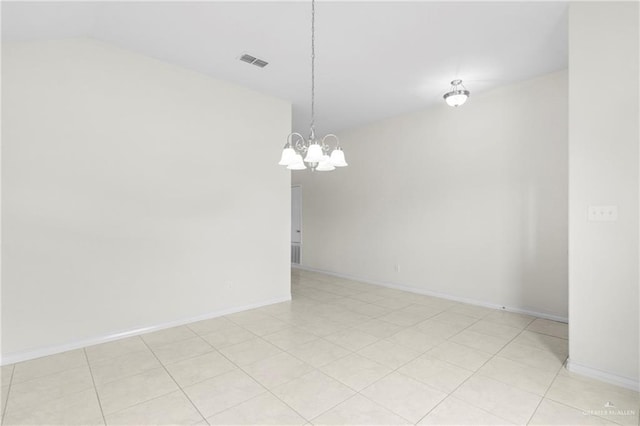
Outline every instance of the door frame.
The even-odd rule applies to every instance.
[[[295,243],[291,240],[291,244],[297,244],[302,247],[303,241],[303,235],[302,231],[303,227],[303,218],[302,209],[303,203],[302,185],[300,184],[293,184],[292,186],[291,184],[291,189],[295,188],[299,188],[300,198],[300,209],[299,213],[300,225],[300,241],[299,243]],[[293,201],[291,198],[291,205]]]

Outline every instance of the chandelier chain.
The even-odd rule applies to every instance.
[[[311,25],[311,121],[310,125],[312,133],[314,133],[315,117],[315,0],[312,0],[311,4],[312,8]]]

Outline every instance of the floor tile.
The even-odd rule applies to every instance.
[[[389,312],[389,308],[383,307],[369,303],[364,302],[364,304],[356,306],[352,306],[350,309],[354,312],[372,318],[376,318],[381,316]]]
[[[130,353],[113,358],[104,358],[98,361],[91,361],[91,370],[95,384],[103,384],[126,377],[138,374],[145,371],[161,367],[160,363],[151,351],[145,346],[143,351],[135,352]]]
[[[360,330],[353,328],[326,336],[325,339],[333,343],[352,351],[356,351],[378,341],[379,338]]]
[[[129,354],[134,352],[138,352],[148,350],[148,348],[139,336],[135,336],[88,347],[85,349],[87,357],[90,363],[92,363],[106,359],[114,358]]]
[[[361,395],[355,395],[319,416],[312,420],[314,425],[410,425],[410,422],[378,404]]]
[[[245,366],[272,356],[282,352],[280,349],[260,338],[253,338],[253,339],[245,341],[241,343],[220,349],[220,352],[233,362],[240,366]]]
[[[452,307],[448,310],[451,312],[460,314],[480,319],[495,311],[495,309],[487,308],[485,307],[461,303]]]
[[[499,324],[495,322],[488,321],[483,319],[475,323],[466,329],[468,330],[479,333],[511,340],[519,334],[521,333],[522,329],[517,327],[512,327],[507,325]]]
[[[562,426],[580,426],[603,425],[613,425],[615,424],[606,420],[596,416],[590,415],[581,410],[567,406],[545,398],[542,401],[528,424],[530,425],[543,426],[553,425]]]
[[[146,334],[141,336],[148,346],[149,346],[153,349],[159,346],[168,345],[166,344],[182,341],[196,337],[196,335],[188,326],[178,326]]]
[[[264,386],[270,389],[301,376],[313,370],[313,367],[285,352],[273,356],[244,367],[244,371]]]
[[[619,424],[636,426],[639,422],[639,405],[640,393],[591,379],[568,372],[562,374],[558,374],[545,396],[547,398],[601,417]]]
[[[413,328],[430,337],[435,344],[439,344],[465,329],[468,326],[448,323],[440,321],[434,321],[433,319],[429,319],[417,324]]]
[[[13,409],[8,405],[4,420],[3,425],[40,425],[44,424],[55,425],[100,425],[104,424],[102,415],[96,394],[95,389],[89,389],[83,391],[72,393],[53,400],[50,400],[22,410]]]
[[[568,340],[525,330],[513,340],[514,343],[526,346],[530,346],[539,349],[553,353],[560,357],[566,358],[568,354]]]
[[[13,374],[14,366],[13,364],[10,365],[1,366],[0,369],[1,374],[0,378],[0,382],[2,386],[6,386],[10,384],[11,378]]]
[[[107,425],[149,425],[153,424],[158,425],[162,424],[191,425],[200,421],[203,419],[196,409],[180,390],[159,397],[106,416]]]
[[[7,403],[7,408],[13,410],[19,410],[33,408],[52,400],[58,399],[64,396],[93,388],[93,383],[89,368],[87,365],[40,377],[11,385],[10,392]]]
[[[404,327],[408,327],[416,324],[426,319],[425,316],[407,312],[403,312],[402,310],[397,310],[382,316],[378,317],[378,319],[384,321]]]
[[[491,322],[523,329],[531,323],[536,317],[506,311],[498,310],[489,314],[482,319],[484,319]]]
[[[473,317],[449,311],[445,311],[431,318],[431,320],[436,321],[442,322],[453,325],[461,327],[467,327],[478,321],[478,318]]]
[[[543,396],[556,376],[556,372],[536,369],[512,360],[498,356],[495,356],[478,370],[479,374],[489,377],[528,392],[534,393],[541,396]]]
[[[483,426],[490,425],[494,426],[501,425],[511,425],[512,423],[454,397],[450,396],[443,401],[418,423],[420,425],[457,425],[474,425]]]
[[[419,356],[420,352],[390,342],[386,340],[381,340],[358,351],[359,354],[387,367],[395,369]]]
[[[184,388],[184,391],[192,402],[205,417],[209,417],[239,404],[263,393],[267,391],[261,385],[240,370],[234,370],[229,372]]]
[[[228,315],[223,317],[230,320],[238,325],[242,325],[263,320],[267,320],[273,317],[260,312],[255,309],[253,310],[243,311]]]
[[[452,342],[447,341],[425,353],[428,355],[469,370],[476,370],[492,357],[492,355],[469,347]]]
[[[166,365],[207,353],[215,350],[212,346],[200,337],[192,338],[159,346],[153,348],[154,353],[162,363]]]
[[[370,303],[383,307],[393,309],[399,309],[407,306],[411,304],[410,301],[395,299],[397,298],[387,298],[383,297],[383,298],[373,301]]]
[[[400,368],[397,372],[419,381],[433,388],[446,393],[450,393],[471,376],[473,372],[433,357],[427,355],[423,355]]]
[[[413,423],[417,422],[442,400],[446,397],[445,393],[436,390],[422,383],[405,376],[398,373],[392,373],[362,391],[361,394],[374,401]]]
[[[530,418],[536,409],[541,399],[540,396],[524,391],[487,377],[476,375],[469,379],[451,395],[455,397],[504,419],[517,424],[525,424]]]
[[[561,338],[568,339],[568,324],[550,320],[539,318],[537,318],[527,326],[527,330],[539,333]]]
[[[278,331],[289,328],[292,326],[288,323],[275,318],[269,318],[254,322],[251,322],[241,325],[246,329],[254,334],[261,336],[277,332]]]
[[[511,339],[492,336],[468,330],[464,330],[449,339],[449,341],[457,343],[489,353],[494,354],[501,350]]]
[[[391,372],[391,369],[362,356],[357,354],[352,354],[332,362],[320,368],[320,370],[344,384],[357,391],[361,390],[375,382]]]
[[[183,388],[238,368],[226,358],[216,351],[205,354],[177,362],[166,366],[169,373],[178,384]]]
[[[98,395],[105,415],[111,414],[137,404],[177,390],[179,388],[163,368],[158,368],[133,376],[128,377],[97,386]]]
[[[237,325],[226,318],[222,317],[218,317],[191,323],[187,325],[194,333],[202,336],[203,335],[209,334],[235,326]]]
[[[433,337],[426,334],[413,327],[408,327],[385,339],[391,342],[414,350],[420,353],[422,353],[442,343],[442,339],[434,339]]]
[[[255,339],[255,335],[247,330],[233,323],[232,325],[208,334],[202,335],[202,338],[216,349],[220,349],[250,340]]]
[[[84,351],[81,349],[71,351],[26,361],[15,364],[12,381],[13,384],[22,382],[36,378],[87,365],[87,360]]]
[[[265,393],[211,417],[210,416],[207,420],[210,425],[303,425],[308,422],[276,397],[269,393]]]
[[[309,420],[315,417],[354,395],[354,391],[350,389],[346,386],[318,371],[313,371],[273,389],[274,394],[306,419]]]
[[[358,325],[355,328],[364,332],[372,335],[381,339],[388,337],[394,334],[403,329],[401,326],[387,322],[377,319],[374,319]]]
[[[537,349],[533,347],[518,344],[514,342],[511,342],[502,349],[497,355],[516,361],[534,368],[540,369],[545,371],[556,372],[560,369],[566,360],[566,356],[560,356],[544,350]]]
[[[301,321],[297,321],[293,323],[295,325],[303,329],[309,333],[317,335],[321,337],[341,331],[347,328],[344,325],[328,320],[314,317],[314,318]]]
[[[319,367],[337,359],[345,356],[351,353],[350,351],[342,347],[322,339],[318,339],[303,345],[291,348],[288,352],[297,358],[315,367]]]
[[[371,292],[364,292],[366,293],[356,294],[349,297],[372,304],[374,302],[384,299],[384,296]]]
[[[418,304],[412,304],[397,311],[415,315],[421,318],[421,321],[428,319],[442,312],[444,309],[438,306]],[[412,301],[414,298],[412,296]]]
[[[4,412],[4,408],[5,408],[9,391],[9,385],[7,385],[1,387],[0,402],[0,417]]]
[[[302,329],[291,327],[283,330],[263,336],[263,338],[281,349],[285,350],[319,339],[319,337]]]

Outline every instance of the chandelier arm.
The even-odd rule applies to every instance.
[[[295,150],[304,154],[307,150],[307,142],[302,134],[295,132],[293,132],[288,135],[287,140],[287,145],[291,146]],[[297,137],[297,140],[293,141],[293,137]]]
[[[324,136],[322,140],[322,144],[326,146],[325,140],[328,138],[332,137],[333,138],[336,140],[336,148],[340,147],[340,145],[339,138],[334,134],[328,134]]]

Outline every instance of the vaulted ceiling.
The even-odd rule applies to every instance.
[[[369,2],[365,1],[337,2],[319,1],[316,5],[316,70],[317,128],[320,133],[332,132],[440,103],[452,79],[461,78],[472,94],[497,86],[566,68],[567,64],[567,2]],[[295,131],[307,132],[310,113],[310,1],[272,2],[6,2],[2,3],[2,40],[21,41],[86,36],[292,101]],[[243,52],[270,62],[264,69],[237,60]]]

